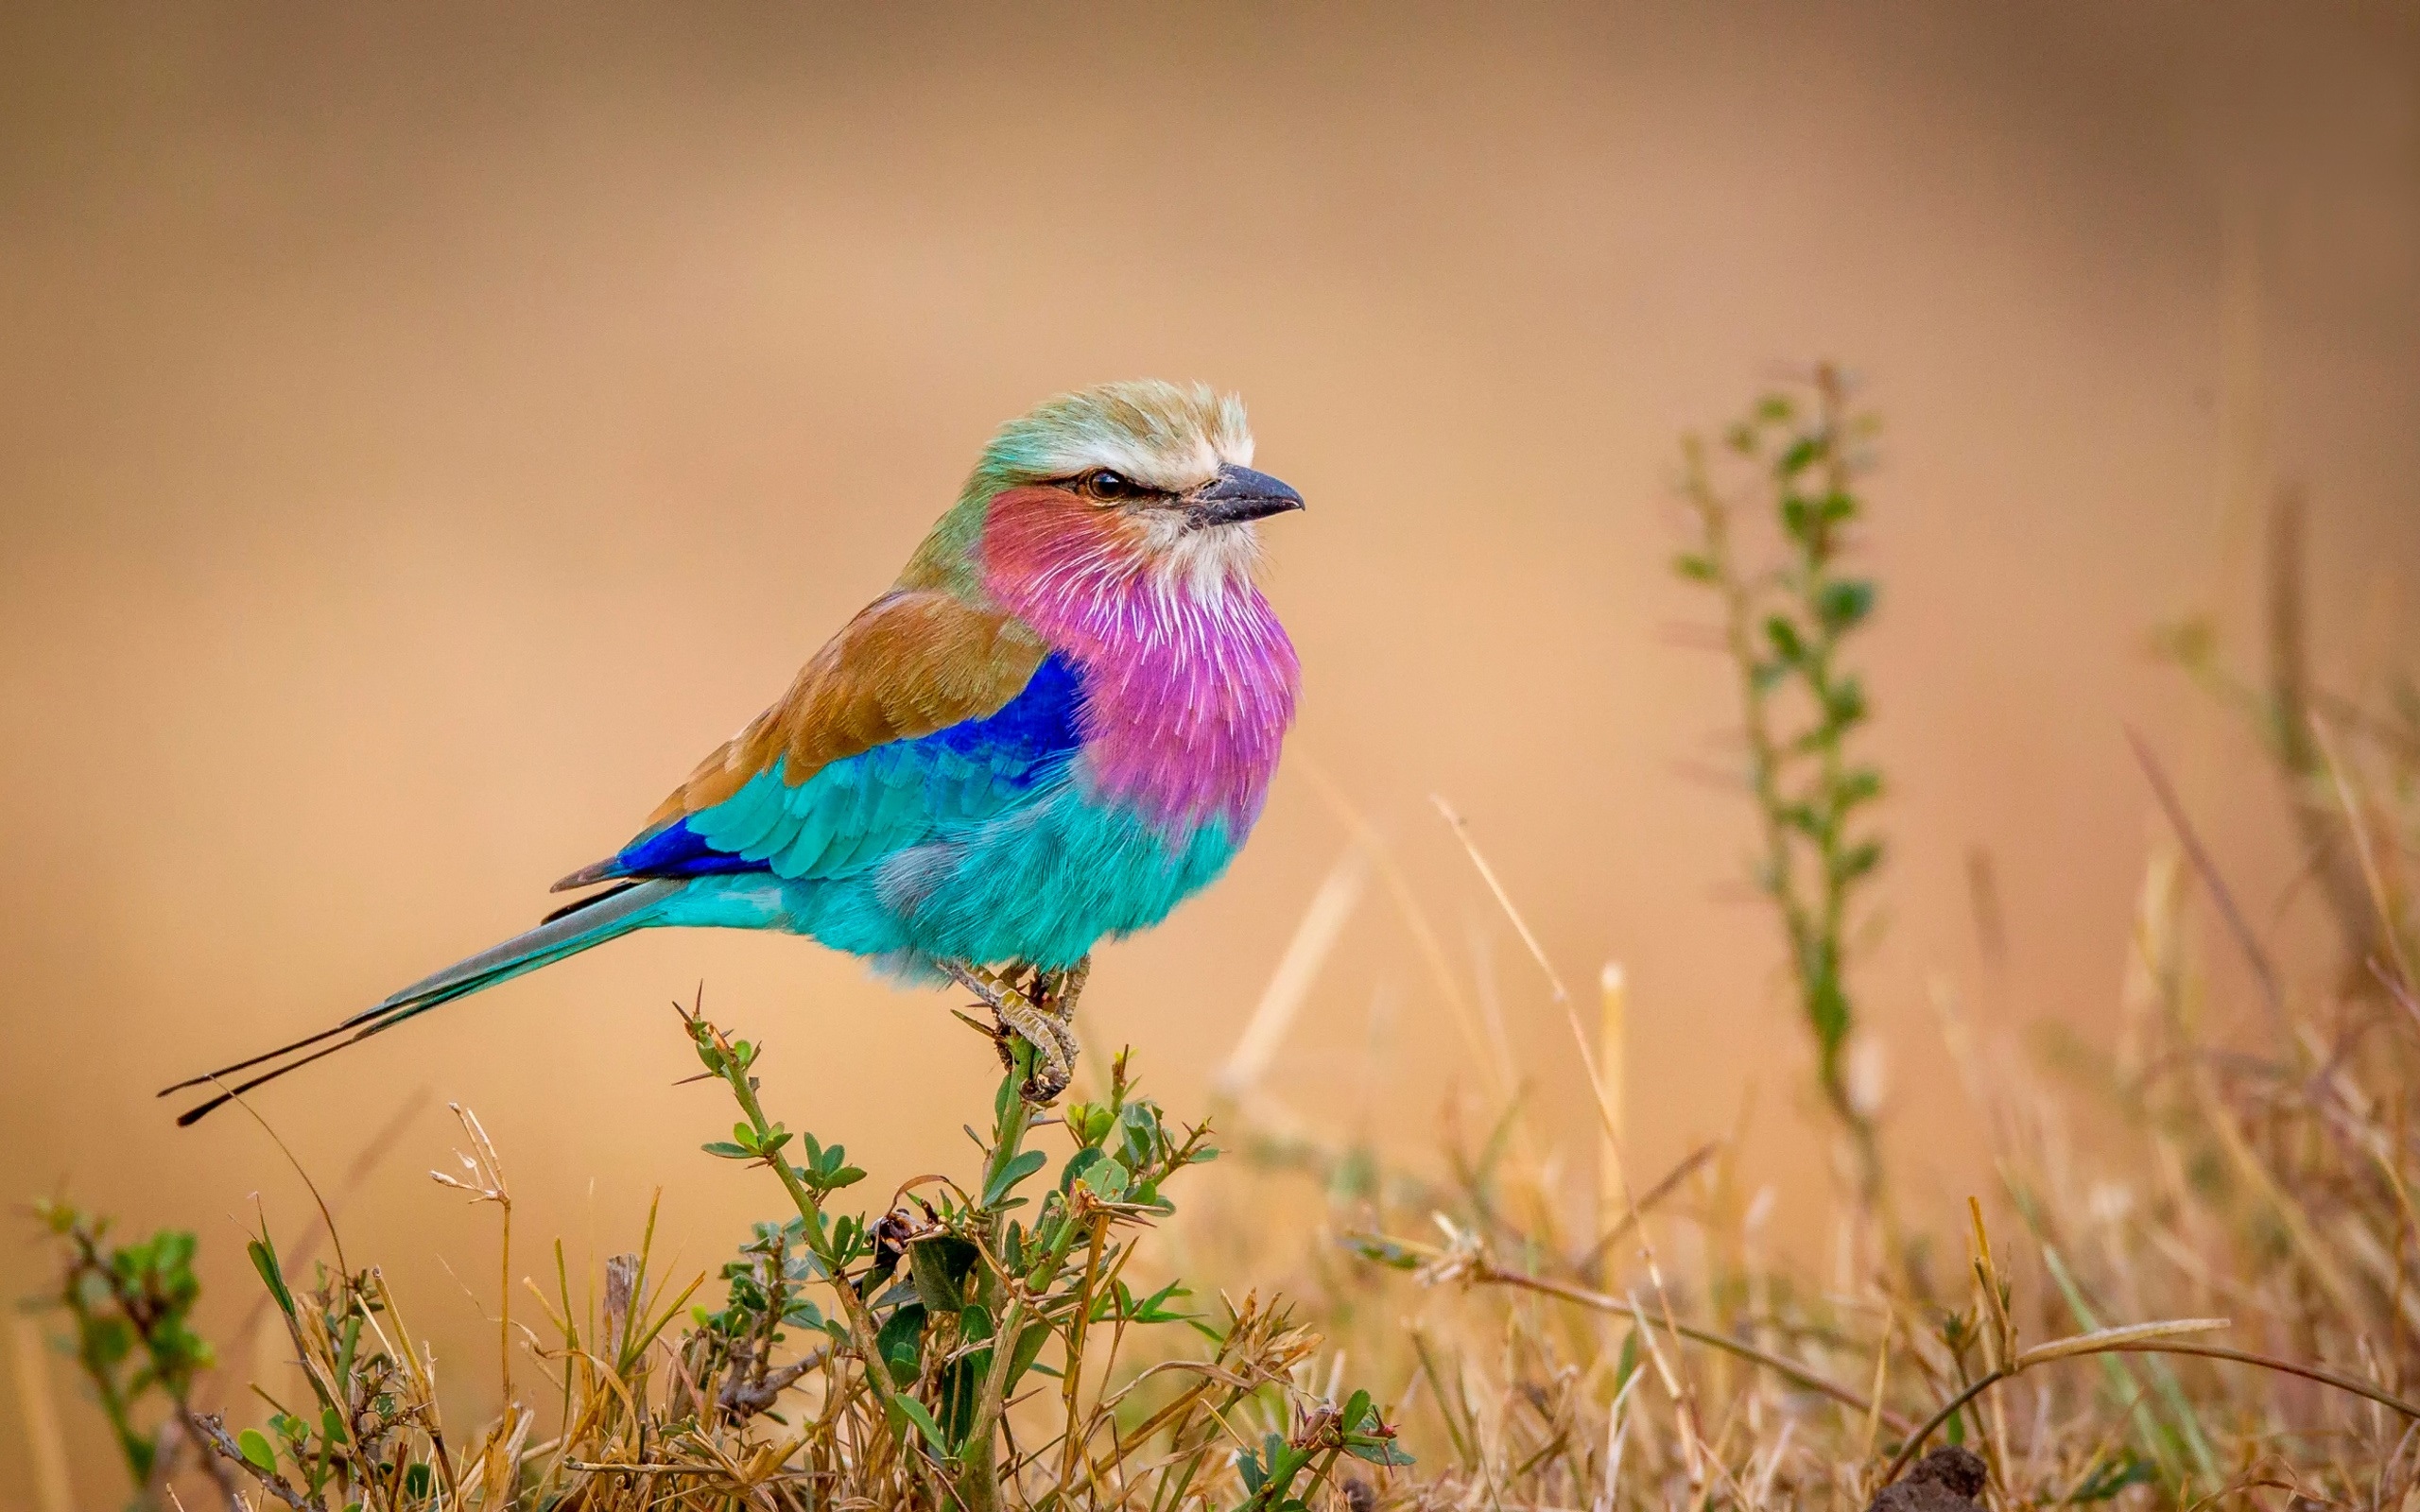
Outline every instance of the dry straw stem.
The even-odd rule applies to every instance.
[[[498,1208],[502,1218],[499,1246],[498,1359],[502,1399],[510,1414],[514,1403],[511,1383],[511,1199],[499,1155],[475,1113],[458,1103],[446,1104],[463,1128],[471,1149],[455,1153],[464,1174],[459,1177],[434,1169],[428,1174],[440,1184],[467,1194],[474,1203],[492,1203]]]
[[[1546,978],[1554,1001],[1563,1008],[1605,1138],[1617,1147],[1621,1137],[1620,1121],[1604,1085],[1586,1032],[1571,996],[1540,942],[1513,902],[1495,870],[1477,845],[1464,819],[1441,795],[1431,794],[1430,800],[1458,838],[1474,867]]]
[[[1522,1067],[1495,1059],[1464,970],[1453,967],[1384,846],[1336,799],[1352,838],[1307,910],[1229,1068],[1247,1089],[1287,1076],[1290,1026],[1330,1007],[1332,950],[1376,880],[1387,889],[1497,1103],[1478,1149],[1452,1148],[1439,1175],[1305,1129],[1281,1169],[1315,1171],[1324,1219],[1293,1221],[1302,1204],[1230,1199],[1187,1234],[1228,1278],[1307,1273],[1311,1297],[1299,1317],[1244,1299],[1208,1359],[1132,1342],[1112,1300],[1153,1262],[1122,1227],[1078,1228],[1067,1273],[1085,1278],[1080,1365],[1002,1403],[996,1505],[1187,1512],[1253,1505],[1237,1455],[1313,1423],[1333,1360],[1396,1385],[1424,1476],[1308,1492],[1309,1506],[1402,1512],[1503,1507],[1852,1512],[1954,1423],[1990,1463],[1990,1505],[2197,1508],[2267,1485],[2348,1507],[2405,1507],[2419,1486],[2420,1221],[2412,1201],[2420,1011],[2410,988],[2409,858],[2420,845],[2420,750],[2352,721],[2313,679],[2299,697],[2336,722],[2311,733],[2308,784],[2380,924],[2365,980],[2296,955],[2308,935],[2230,896],[2176,803],[2142,895],[2118,1053],[2066,1041],[2036,1074],[2000,1036],[2024,1006],[2022,979],[1996,980],[1971,1019],[1943,995],[1943,1023],[2022,1231],[1985,1236],[1981,1203],[1936,1213],[1935,1240],[1968,1230],[1971,1264],[1840,1265],[1825,1277],[1765,1254],[1754,1213],[1715,1143],[1616,1206],[1584,1169],[1596,1134],[1561,1153],[1524,1143]],[[374,1333],[438,1485],[417,1501],[372,1493],[365,1512],[719,1512],[956,1503],[958,1472],[884,1426],[883,1371],[810,1332],[771,1416],[704,1412],[737,1371],[700,1353],[683,1322],[696,1282],[657,1284],[639,1259],[613,1270],[602,1330],[558,1264],[537,1364],[563,1397],[562,1431],[543,1440],[513,1417],[458,1442],[439,1440],[425,1348],[384,1310]],[[1583,1017],[1457,815],[1455,833],[1566,1011],[1602,1125],[1621,1134],[1615,1032],[1603,1008]],[[1337,1257],[1334,1232],[1425,1220],[1447,1218],[1446,1247],[1407,1246],[1428,1291]],[[2204,972],[2196,921],[2250,961],[2243,994],[2258,1055],[2214,1038],[2225,1005]],[[1607,1265],[1651,1211],[1661,1263]],[[1600,1239],[1567,1245],[1558,1223],[1595,1196]],[[1872,1221],[1845,1189],[1835,1194],[1845,1253]],[[330,1336],[305,1321],[304,1371],[326,1380]],[[929,1369],[899,1393],[930,1406],[941,1399]],[[2245,1348],[2206,1336],[2224,1312]],[[2211,897],[2206,914],[2190,908],[2184,877]]]
[[[2337,753],[2336,744],[2325,724],[2314,719],[2311,730],[2325,755],[2328,775],[2343,809],[2344,819],[2354,838],[2364,879],[2397,977],[2407,989],[2416,981],[2405,943],[2401,918],[2386,884],[2377,848],[2364,815],[2364,806],[2356,797],[2348,782],[2345,765]]]
[[[66,1442],[48,1372],[46,1343],[41,1323],[31,1315],[22,1314],[11,1319],[12,1359],[38,1512],[75,1512]]]
[[[1608,1220],[1630,1208],[1627,1179],[1621,1157],[1626,1130],[1624,1112],[1628,1055],[1628,995],[1626,972],[1618,963],[1607,961],[1599,974],[1599,1069],[1602,1092],[1609,1105],[1610,1132],[1602,1137],[1599,1155],[1598,1222],[1600,1228],[1608,1228]]]
[[[414,1089],[398,1103],[394,1112],[364,1142],[342,1175],[324,1213],[330,1216],[343,1211],[347,1201],[395,1149],[429,1099],[425,1087]],[[217,1400],[214,1388],[249,1380],[270,1319],[274,1299],[265,1291],[254,1299],[235,1330],[239,1351],[228,1363],[229,1367],[200,1394],[204,1404]],[[331,1232],[324,1222],[314,1224],[288,1248],[285,1258],[289,1267],[309,1260]]]
[[[1651,1332],[1656,1329],[1755,1364],[1805,1388],[1824,1395],[1858,1414],[1875,1417],[1897,1433],[1907,1433],[1910,1422],[1871,1398],[1829,1379],[1810,1367],[1730,1335],[1646,1311],[1634,1301],[1568,1283],[1511,1270],[1495,1263],[1463,1235],[1451,1228],[1457,1242],[1444,1248],[1375,1236],[1358,1236],[1364,1243],[1386,1246],[1426,1259],[1420,1278],[1429,1285],[1449,1282],[1509,1287],[1532,1292],[1602,1313],[1624,1317]],[[1671,1383],[1676,1392],[1682,1388],[1676,1375]]]
[[[1240,1038],[1212,1083],[1216,1092],[1234,1101],[1249,1095],[1279,1050],[1314,985],[1320,970],[1358,904],[1367,884],[1371,862],[1368,850],[1357,837],[1340,854],[1301,919]]]
[[[707,1026],[722,1057],[722,1076],[758,1139],[770,1138],[774,1129],[758,1098],[755,1080],[721,1030]],[[768,1160],[802,1218],[812,1226],[821,1221],[821,1202],[786,1159],[775,1158]],[[852,1286],[842,1284],[832,1289],[841,1302],[856,1337],[872,1340],[877,1332],[863,1299]],[[860,1377],[888,1414],[900,1412],[899,1396],[881,1362],[870,1361]],[[922,1456],[911,1456],[920,1480],[926,1478]],[[683,1010],[692,1023],[702,1022]]]
[[[2149,783],[2194,868],[2201,875],[2230,933],[2259,983],[2263,1001],[2281,1040],[2287,1039],[2287,1008],[2275,968],[2257,939],[2187,816],[2180,799],[2166,774],[2141,735],[2129,726],[2126,735]]]
[[[1450,959],[1416,893],[1380,832],[1364,816],[1316,762],[1305,754],[1290,758],[1367,855],[1386,885],[1390,899],[1419,951],[1431,980],[1449,1009],[1470,1062],[1497,1072],[1496,1096],[1510,1102],[1518,1090],[1489,1053],[1473,1006],[1465,997]]]
[[[2181,1336],[2228,1328],[2230,1319],[2202,1318],[2127,1325],[2057,1340],[2019,1352],[2012,1361],[1986,1373],[1951,1399],[1908,1438],[1883,1472],[1882,1484],[1893,1483],[1931,1435],[1962,1409],[1994,1386],[2035,1366],[2058,1360],[2112,1352],[2204,1353],[2207,1350],[2179,1348],[2168,1342]],[[2222,1357],[2267,1365],[2315,1379],[2327,1379],[2323,1373],[2230,1350]],[[2387,1404],[2402,1406],[2390,1398]]]
[[[1466,822],[1441,795],[1431,794],[1431,801],[1456,835],[1465,852],[1542,972],[1565,1018],[1607,1144],[1614,1154],[1616,1173],[1622,1173],[1620,1119],[1601,1075],[1576,1005],[1546,952],[1470,833]],[[1668,1328],[1678,1333],[1680,1329],[1653,1246],[1639,1225],[1640,1207],[1628,1192],[1624,1177],[1624,1217],[1608,1228],[1639,1228],[1642,1257]],[[1698,1465],[1693,1397],[1685,1381],[1674,1383],[1685,1446],[1692,1468],[1692,1483],[1696,1485]]]

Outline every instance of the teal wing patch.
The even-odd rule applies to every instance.
[[[992,716],[961,723],[916,739],[890,742],[824,765],[798,784],[786,782],[783,763],[752,778],[728,798],[687,816],[681,827],[720,864],[713,869],[766,869],[786,879],[842,878],[872,867],[894,852],[945,834],[953,828],[992,819],[1033,801],[1061,781],[1078,744],[1077,716],[1082,690],[1073,666],[1055,655],[1045,660],[1025,689]]]

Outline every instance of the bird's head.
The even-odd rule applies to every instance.
[[[1067,574],[1087,571],[1127,578],[1145,571],[1166,585],[1206,596],[1247,582],[1260,554],[1255,521],[1305,507],[1295,490],[1250,466],[1254,449],[1240,399],[1207,387],[1147,380],[1108,384],[1052,398],[996,432],[954,508],[918,554],[918,567],[936,575]]]

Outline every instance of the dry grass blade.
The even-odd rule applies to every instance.
[[[1231,1099],[1243,1097],[1253,1089],[1280,1047],[1310,991],[1319,971],[1358,903],[1366,885],[1370,862],[1366,849],[1357,840],[1340,855],[1305,912],[1247,1025],[1212,1085],[1222,1095]]]
[[[26,1435],[27,1455],[38,1512],[74,1512],[74,1499],[70,1477],[67,1444],[49,1379],[46,1344],[41,1323],[29,1315],[21,1314],[10,1319],[12,1350],[19,1411]]]
[[[2228,1318],[2199,1318],[2160,1321],[2113,1327],[2052,1341],[2028,1349],[2016,1356],[2008,1373],[2014,1374],[2041,1364],[2109,1350],[2135,1349],[2195,1333],[2214,1332],[2233,1326]]]
[[[2194,869],[2201,876],[2229,932],[2256,976],[2273,1026],[2283,1040],[2287,1035],[2288,1011],[2275,968],[2256,937],[2184,810],[2182,802],[2146,741],[2130,727],[2127,730],[2128,740],[2153,793]]]

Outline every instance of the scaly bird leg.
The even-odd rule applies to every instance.
[[[1091,964],[1087,954],[1074,966],[1053,973],[1038,973],[1037,983],[1039,1005],[1062,1024],[1068,1026],[1071,1046],[1075,1010],[1089,976]]]
[[[1036,1005],[1033,997],[1011,983],[1014,972],[1003,973],[957,963],[942,963],[945,972],[989,1005],[1005,1031],[1012,1031],[1032,1045],[1038,1061],[1020,1093],[1028,1103],[1044,1107],[1055,1100],[1070,1082],[1075,1053],[1072,1037],[1058,1020]],[[1005,1060],[1008,1057],[1005,1042],[997,1040]]]
[[[1075,1012],[1091,968],[1088,954],[1072,967],[1053,971],[1036,968],[1029,995],[1051,1022],[1071,1068],[1080,1056],[1080,1044],[1075,1030]]]

